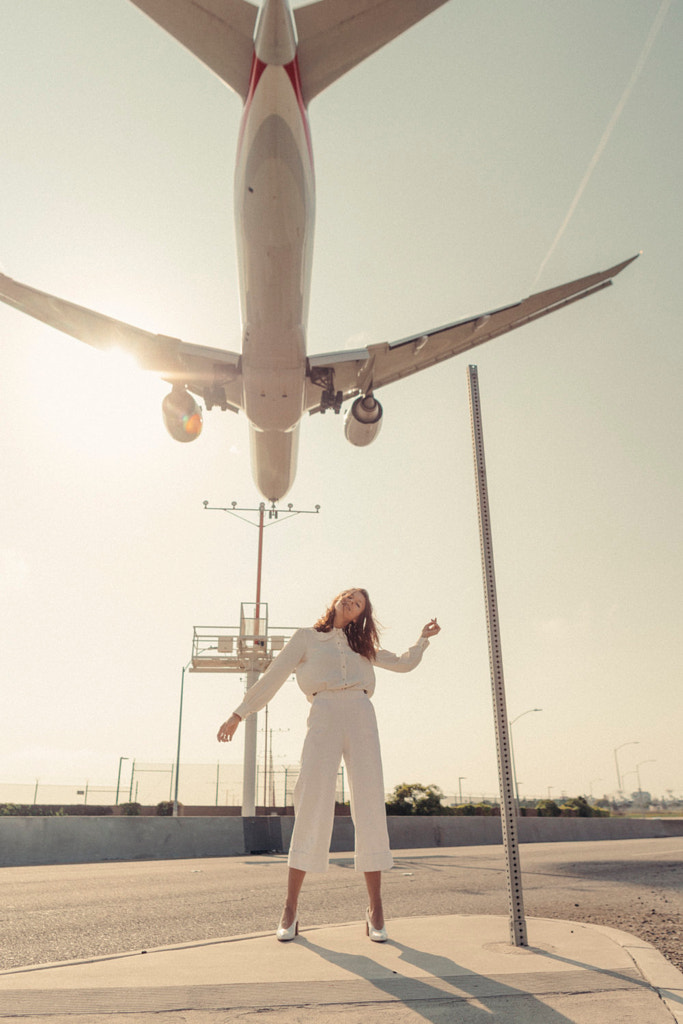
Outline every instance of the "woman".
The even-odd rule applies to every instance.
[[[295,823],[290,845],[287,900],[276,935],[281,942],[291,940],[298,932],[297,902],[306,871],[321,872],[327,870],[330,841],[333,827],[337,775],[342,757],[346,763],[356,844],[355,868],[364,872],[370,903],[366,915],[366,932],[373,941],[387,941],[381,897],[381,872],[392,867],[386,819],[384,786],[378,732],[371,698],[375,685],[374,666],[407,673],[418,665],[430,638],[441,632],[435,618],[426,624],[416,644],[400,657],[381,649],[367,590],[355,588],[342,592],[313,627],[298,630],[217,733],[219,742],[231,741],[242,718],[265,707],[292,672],[312,705],[302,754],[300,774],[294,790]]]

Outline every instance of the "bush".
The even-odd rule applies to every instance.
[[[79,804],[75,805],[68,805],[61,807],[57,813],[72,816],[102,816],[111,815],[113,812],[111,805],[88,805]]]
[[[25,807],[24,805],[19,805],[11,803],[0,805],[0,815],[5,816],[15,816],[26,815],[30,813],[30,809]]]
[[[538,802],[536,806],[538,816],[556,817],[561,815],[561,810],[554,800],[550,799],[545,799]]]
[[[538,816],[556,817],[561,815],[568,817],[610,817],[610,812],[589,804],[585,797],[579,796],[564,801],[561,806],[551,799],[542,800],[538,802],[537,807]]]
[[[466,804],[453,806],[450,810],[452,814],[460,816],[496,816],[500,814],[500,810],[499,806],[486,803],[481,803],[476,805],[470,803]]]
[[[173,801],[162,801],[157,804],[156,809],[156,816],[172,816],[174,807]]]
[[[565,801],[561,807],[561,813],[569,812],[571,814],[582,817],[604,817],[609,816],[609,811],[592,806],[588,802],[582,795]]]
[[[391,798],[386,804],[386,812],[390,815],[449,815],[453,813],[452,808],[442,806],[443,792],[435,785],[409,784],[404,783],[396,786]]]
[[[21,804],[8,803],[0,805],[0,816],[65,816],[68,812],[63,808],[58,808],[53,805],[27,805]]]
[[[142,804],[135,802],[130,802],[128,803],[124,803],[119,805],[122,814],[130,816],[137,816],[141,814]]]
[[[581,817],[589,817],[591,810],[585,798],[581,797],[566,799],[560,808],[562,813],[569,812]]]

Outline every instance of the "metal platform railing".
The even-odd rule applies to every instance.
[[[239,627],[226,627],[194,626],[190,672],[210,672],[237,673],[255,670],[261,672],[267,668],[295,631],[295,627],[274,627],[270,629],[245,632]]]

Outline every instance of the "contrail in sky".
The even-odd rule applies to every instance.
[[[672,0],[663,0],[658,11],[630,79],[623,92],[608,124],[591,159],[565,217],[545,257],[540,266],[533,283],[532,290],[536,285],[545,267],[556,248],[572,217],[585,189],[635,85],[642,72],[650,51],[654,43],[671,4]]]

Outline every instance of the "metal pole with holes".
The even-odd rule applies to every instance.
[[[494,710],[501,803],[501,816],[511,917],[510,921],[511,941],[516,946],[527,946],[517,831],[517,823],[509,731],[506,706],[492,542],[477,367],[471,364],[468,368],[468,377],[479,525],[488,637],[490,669]]]

